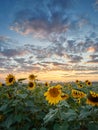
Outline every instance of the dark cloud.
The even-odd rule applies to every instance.
[[[33,0],[31,1],[31,5],[26,9],[26,8],[16,13],[15,18],[12,25],[11,24],[11,29],[15,31],[25,35],[30,34],[36,37],[43,38],[47,37],[52,33],[62,33],[67,31],[68,29],[68,25],[69,21],[66,11],[67,13],[66,9],[67,9],[71,6],[72,0],[51,0],[53,1],[47,0],[42,0],[40,3],[40,0],[37,1]],[[28,3],[30,2],[29,0]]]
[[[14,58],[14,59],[17,63],[21,65],[21,64],[25,62],[25,58]]]
[[[22,56],[27,54],[30,53],[25,50],[23,50],[19,49],[21,50],[15,49],[4,49],[1,53],[0,51],[0,55],[3,56],[9,57]]]
[[[53,61],[49,61],[45,62],[46,61],[42,62],[41,63],[42,67],[43,65],[43,70],[65,70],[63,71],[68,70],[70,70],[70,66],[69,68],[70,65],[65,63],[62,63]]]
[[[79,38],[72,40],[66,40],[67,43],[65,49],[66,47],[66,51],[69,53],[74,53],[72,54],[79,53],[80,54],[90,52],[97,53],[98,51],[98,43],[96,41],[92,40],[93,39],[89,37],[89,39],[87,36],[86,38],[82,40],[83,39],[80,40]]]
[[[94,59],[98,58],[98,55],[90,55],[90,57],[92,60],[96,60]]]
[[[93,59],[95,60],[91,60],[86,63],[91,63],[98,64],[98,59]]]
[[[71,63],[78,63],[82,61],[80,60],[84,59],[80,56],[76,55],[71,55],[70,54],[69,59],[72,59],[68,62]]]

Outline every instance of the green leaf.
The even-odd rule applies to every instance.
[[[22,78],[18,79],[18,82],[20,82],[27,79],[28,78]]]
[[[82,119],[89,117],[87,116],[91,115],[91,111],[87,110],[88,109],[84,109],[80,111],[80,115],[78,116],[79,118],[79,120],[84,120]]]
[[[15,127],[11,127],[6,130],[16,130],[16,128]]]
[[[44,117],[44,123],[48,123],[49,121],[53,121],[55,118],[58,112],[58,109],[53,110],[52,108],[49,113]]]
[[[20,129],[22,130],[29,130],[30,125],[26,124],[25,125],[25,126]]]
[[[4,125],[7,127],[5,128],[9,128],[14,122],[13,117],[13,115],[9,115],[5,122],[4,121]]]
[[[58,128],[60,128],[59,124],[54,124],[53,130],[61,130]]]
[[[69,110],[69,111],[64,114],[65,118],[65,120],[72,121],[76,119],[77,118],[77,114],[74,110],[70,109]]]
[[[27,94],[19,94],[19,97],[23,99],[25,99],[27,96]]]
[[[35,128],[31,129],[34,130],[38,130]]]
[[[66,122],[61,125],[59,124],[55,124],[53,128],[53,130],[68,130],[68,124]]]
[[[61,101],[58,105],[58,107],[62,107],[69,108],[70,107],[68,103],[65,101]]]
[[[17,114],[16,116],[15,114],[14,120],[17,122],[21,122],[22,118],[23,118],[23,114],[21,115],[22,114]]]
[[[98,130],[98,124],[92,123],[88,125],[88,130]]]
[[[41,127],[40,130],[46,130],[46,128],[45,127]]]
[[[8,104],[5,104],[0,107],[0,111],[5,111],[8,106]]]

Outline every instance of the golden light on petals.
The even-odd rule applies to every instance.
[[[81,99],[79,97],[77,100],[78,105],[79,104],[81,103]]]
[[[78,90],[72,89],[72,96],[75,98],[83,98],[87,95],[83,92]]]
[[[6,78],[6,85],[9,86],[14,84],[16,80],[15,81],[15,76],[13,74],[9,74]]]
[[[83,84],[78,84],[78,88],[83,88]]]
[[[31,80],[28,84],[28,90],[33,90],[35,87],[35,82],[31,82]]]
[[[98,93],[96,93],[92,91],[91,90],[89,94],[88,94],[86,103],[93,106],[98,106]]]
[[[59,83],[58,85],[57,83],[56,88],[61,89],[62,89],[62,87]]]
[[[91,86],[93,84],[89,81],[87,82],[86,83],[87,86]]]
[[[76,80],[76,84],[79,84],[81,82],[78,80]]]
[[[47,92],[44,93],[44,97],[45,96],[47,101],[51,104],[55,104],[54,105],[58,103],[60,103],[58,102],[63,99],[61,97],[61,93],[62,93],[60,88],[62,87],[58,86],[52,86],[54,87],[50,87],[47,91]]]

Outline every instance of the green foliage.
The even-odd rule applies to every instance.
[[[77,85],[74,83],[71,84],[71,88],[68,88],[68,86],[62,84],[63,88],[62,89],[63,92],[69,94],[69,99],[60,101],[57,105],[51,105],[45,100],[44,93],[48,89],[44,84],[36,82],[36,86],[34,90],[31,91],[26,88],[29,86],[21,81],[27,80],[24,77],[23,79],[19,79],[17,82],[10,86],[4,86],[0,87],[0,130],[51,130],[94,130],[92,129],[97,130],[98,128],[98,107],[96,106],[91,106],[86,104],[86,97],[82,99],[81,100],[79,104],[76,99],[74,99],[71,94],[71,90],[73,89],[77,89],[84,92],[88,94],[90,90],[93,90],[98,91],[98,87],[93,85],[92,87],[87,87],[84,84],[84,88],[77,88]]]

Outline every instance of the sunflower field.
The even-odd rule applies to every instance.
[[[58,83],[50,82],[42,83],[37,80],[37,76],[33,75],[34,74],[29,75],[28,79],[22,78],[24,79],[16,79],[14,75],[12,74],[8,74],[5,79],[5,83],[0,83],[0,130],[98,130],[98,83],[91,83],[88,79],[84,82],[77,80],[75,82],[65,83]],[[23,81],[27,81],[26,83]]]

